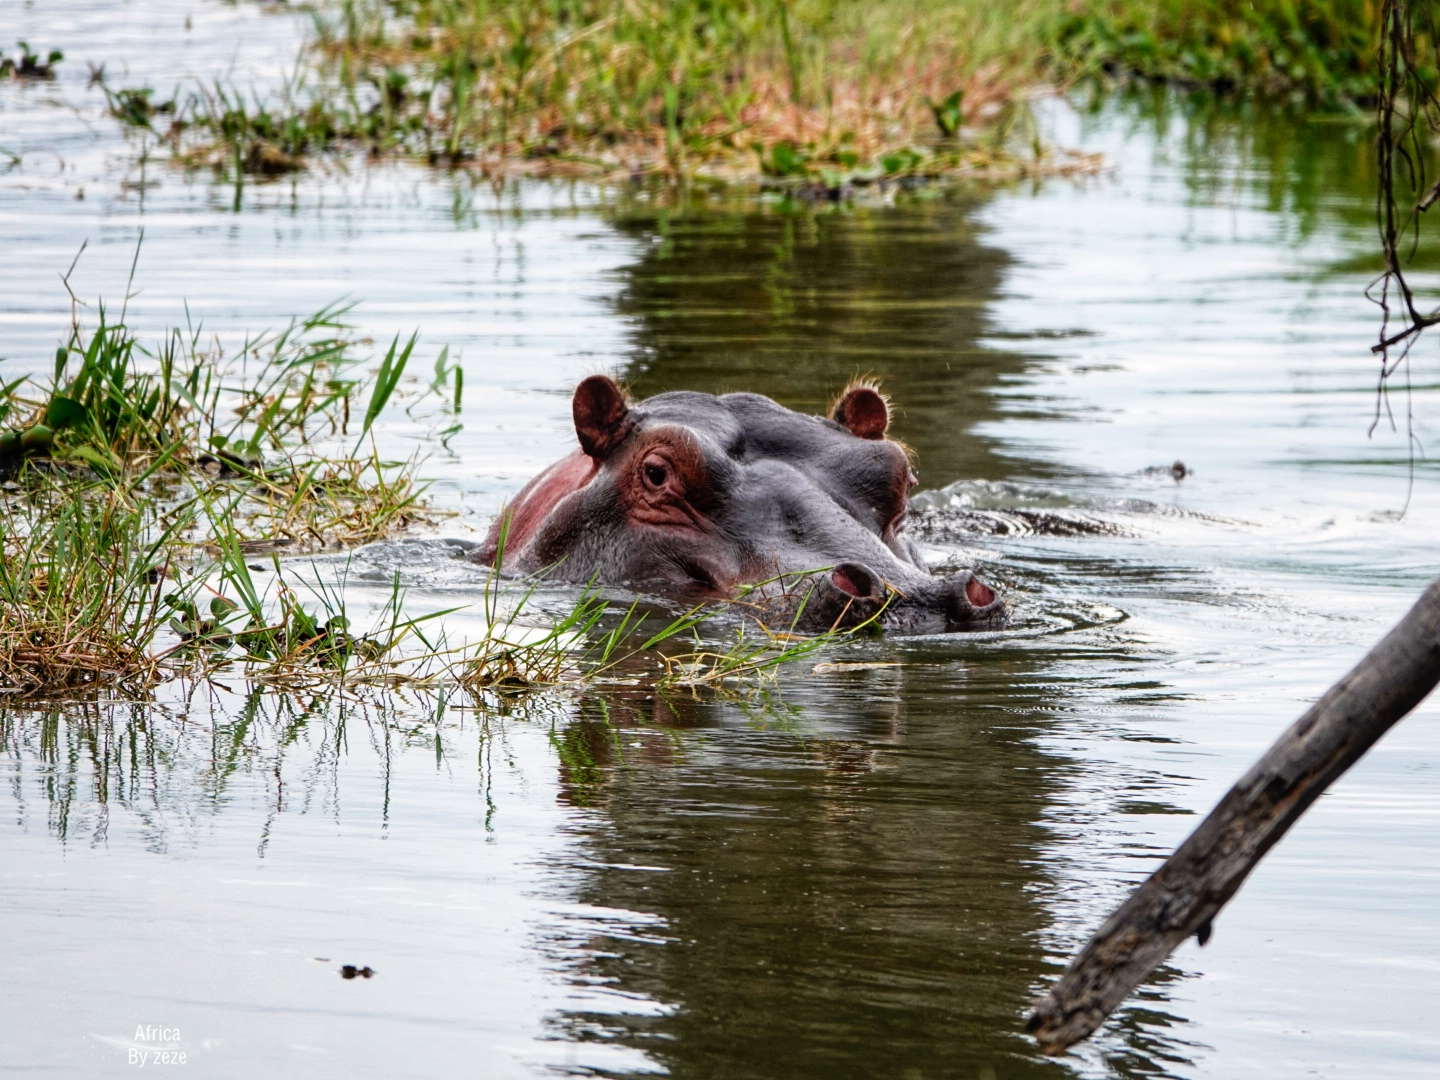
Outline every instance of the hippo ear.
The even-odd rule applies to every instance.
[[[623,393],[613,380],[603,375],[597,375],[584,379],[575,390],[572,406],[576,432],[582,448],[587,455],[599,461],[606,459],[625,438],[631,427],[628,405]]]
[[[853,434],[863,439],[878,440],[884,438],[889,418],[888,408],[884,396],[872,387],[862,385],[849,388],[831,410],[831,419],[848,429]]]

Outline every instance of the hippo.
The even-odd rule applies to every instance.
[[[675,391],[632,402],[612,379],[598,374],[580,381],[571,403],[579,448],[535,477],[504,508],[473,557],[490,565],[577,582],[612,585],[694,601],[727,600],[750,605],[765,624],[818,632],[870,624],[898,633],[938,633],[993,626],[1006,618],[1004,600],[969,571],[932,577],[915,543],[905,535],[908,493],[917,482],[905,447],[885,436],[890,420],[887,399],[869,382],[849,385],[825,417],[797,413],[760,394]]]

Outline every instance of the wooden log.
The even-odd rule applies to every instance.
[[[1440,681],[1440,583],[1432,583],[1415,606],[1358,665],[1289,728],[1224,797],[1202,823],[1096,932],[1059,980],[1037,1003],[1027,1025],[1046,1054],[1057,1054],[1092,1034],[1109,1014],[1191,933],[1204,945],[1210,936],[1212,920],[1266,853],[1315,800]]]

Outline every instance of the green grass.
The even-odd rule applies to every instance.
[[[1368,107],[1376,93],[1377,4],[1370,0],[1078,0],[1057,14],[1050,28],[1058,68],[1091,75],[1130,75],[1229,92],[1286,98],[1325,108]]]
[[[151,647],[171,608],[162,597],[177,590],[176,578],[187,555],[178,537],[194,520],[189,513],[171,514],[139,497],[133,488],[66,476],[41,476],[19,493],[0,498],[0,694],[34,696],[83,695],[114,686],[134,693],[148,688],[161,678],[160,662]],[[192,594],[196,585],[178,585],[180,593]]]
[[[739,181],[836,189],[926,177],[998,177],[1094,169],[1096,162],[1047,148],[1035,136],[1025,101],[1035,90],[1084,78],[1138,77],[1237,94],[1290,98],[1325,108],[1352,108],[1374,99],[1375,10],[1372,0],[1031,0],[1002,5],[978,0],[634,0],[624,5],[587,0],[337,0],[318,6],[315,36],[285,86],[264,99],[218,84],[178,88],[163,100],[152,87],[106,90],[116,117],[153,132],[184,162],[213,165],[235,179],[291,173],[322,153],[400,154],[495,175],[579,176],[607,181]]]
[[[69,700],[110,692],[134,697],[175,676],[214,680],[237,672],[246,680],[294,686],[460,686],[478,700],[511,699],[536,692],[644,685],[663,691],[746,691],[769,681],[779,668],[840,640],[838,633],[809,636],[770,632],[753,620],[721,634],[700,631],[721,609],[712,605],[661,618],[635,604],[618,610],[587,588],[554,616],[535,611],[536,579],[513,581],[492,569],[475,597],[484,628],[475,642],[450,643],[444,618],[470,605],[413,616],[398,576],[367,630],[358,629],[347,606],[346,577],[291,554],[340,548],[389,536],[433,514],[419,500],[418,460],[386,464],[374,449],[374,425],[405,395],[408,414],[450,434],[463,385],[460,369],[442,349],[429,382],[406,378],[417,342],[396,339],[376,358],[358,352],[337,308],[328,308],[277,333],[246,339],[232,355],[193,328],[174,329],[149,350],[102,306],[91,329],[73,326],[46,382],[22,378],[0,384],[0,695]],[[781,606],[793,630],[804,603],[798,593]]]
[[[537,628],[529,614],[541,577],[509,581],[502,574],[506,528],[502,525],[496,562],[481,593],[485,633],[465,654],[458,681],[472,693],[520,694],[556,687],[630,687],[641,685],[663,692],[740,690],[745,694],[772,680],[781,668],[875,627],[878,615],[853,628],[809,634],[796,633],[808,599],[811,575],[796,574],[748,585],[732,605],[702,604],[664,618],[634,602],[617,612],[601,597],[594,581],[584,589],[567,612]],[[706,640],[701,631],[727,609],[745,616],[730,633]],[[782,586],[781,603],[755,604],[745,598],[777,583]],[[762,620],[780,615],[785,619],[785,626],[775,630]]]
[[[378,113],[398,124],[423,113],[437,118],[422,128],[430,157],[499,170],[670,177],[837,174],[852,178],[1015,166],[1000,142],[976,139],[970,129],[991,126],[1033,74],[1023,70],[1037,58],[1018,31],[1040,6],[1021,3],[1004,15],[976,2],[863,4],[850,0],[679,0],[617,4],[568,0],[547,3],[347,0],[321,21],[318,49],[342,86],[368,87]]]
[[[47,386],[26,379],[0,384],[0,477],[21,471],[84,474],[136,488],[147,484],[150,498],[182,500],[219,487],[239,495],[232,524],[246,542],[280,545],[290,550],[363,543],[403,529],[424,514],[414,462],[386,462],[365,444],[371,426],[394,396],[416,343],[392,343],[366,396],[365,369],[371,361],[348,341],[342,308],[328,308],[279,332],[245,340],[231,357],[194,327],[173,330],[154,349],[144,349],[123,321],[113,321],[102,305],[93,329],[72,328],[68,342],[56,352],[53,377]],[[449,414],[436,394],[436,420],[448,423]]]
[[[223,645],[276,668],[302,666],[319,656],[340,669],[353,654],[374,660],[410,629],[395,610],[389,634],[380,639],[351,638],[340,613],[312,617],[338,598],[324,595],[308,607],[282,588],[279,625],[251,603],[249,625],[227,630],[237,605],[215,587],[249,574],[244,561],[264,552],[343,547],[379,539],[430,518],[416,474],[419,461],[383,462],[373,447],[370,430],[385,409],[407,394],[411,415],[423,420],[426,407],[436,426],[454,423],[448,385],[401,389],[416,341],[390,343],[373,378],[366,370],[373,361],[352,343],[341,308],[330,307],[279,332],[245,339],[232,355],[196,327],[175,328],[149,350],[102,305],[91,328],[76,323],[55,353],[51,377],[0,382],[0,692],[59,696],[117,683],[133,691],[221,658]],[[183,645],[210,649],[163,647],[169,633]],[[443,352],[436,374],[452,375]]]
[[[1052,153],[1030,138],[1018,94],[1036,84],[1044,56],[1040,45],[1053,0],[1025,0],[1002,11],[979,0],[920,0],[875,6],[852,0],[655,0],[619,5],[574,0],[471,2],[452,0],[343,0],[318,9],[315,40],[284,87],[261,99],[221,85],[178,87],[166,98],[150,87],[105,89],[116,117],[152,132],[184,162],[213,165],[232,176],[284,174],[321,153],[403,154],[441,165],[464,165],[492,175],[584,176],[603,179],[730,180],[861,185],[921,176],[981,174],[995,177],[1090,166]]]

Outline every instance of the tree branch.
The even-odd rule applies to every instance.
[[[1271,747],[1159,869],[1103,924],[1054,987],[1037,1003],[1027,1025],[1046,1054],[1057,1054],[1093,1033],[1101,1022],[1191,933],[1204,945],[1210,936],[1212,920],[1267,852],[1322,793],[1440,682],[1440,584],[1438,580],[1427,589],[1417,604],[1346,677],[1336,684]]]

